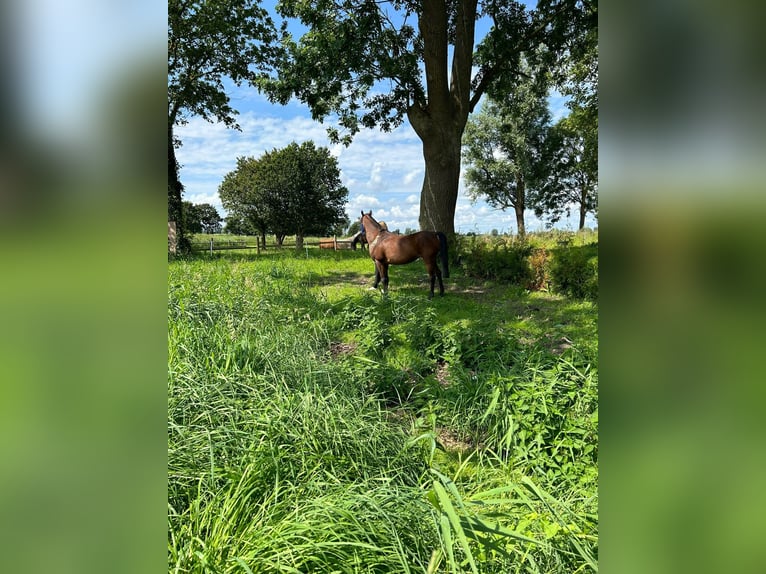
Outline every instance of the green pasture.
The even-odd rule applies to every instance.
[[[170,572],[498,572],[588,572],[597,570],[598,392],[597,303],[468,276],[463,266],[453,266],[444,296],[428,300],[428,279],[421,262],[391,268],[389,296],[370,290],[374,266],[365,251],[328,251],[315,249],[201,253],[169,262],[168,499],[168,559]]]

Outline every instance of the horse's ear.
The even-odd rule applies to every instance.
[[[365,215],[362,209],[361,211],[361,215],[364,216]]]

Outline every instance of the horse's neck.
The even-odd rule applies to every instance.
[[[370,235],[375,237],[373,239],[378,237],[381,234],[385,232],[385,229],[377,222],[372,221],[374,220],[369,220],[370,225],[365,229],[369,229]]]

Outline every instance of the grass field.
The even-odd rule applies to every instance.
[[[422,263],[392,268],[389,297],[369,290],[374,267],[365,252],[305,250],[299,254],[290,249],[256,254],[246,251],[200,255],[169,262],[168,503],[168,556],[170,572],[585,572],[598,570],[597,472],[598,380],[597,304],[466,277],[460,267],[453,268],[444,297],[427,300],[428,282]]]

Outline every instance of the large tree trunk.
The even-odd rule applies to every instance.
[[[408,108],[408,119],[423,143],[423,151],[425,163],[425,176],[421,194],[419,223],[421,230],[443,231],[450,240],[455,236],[454,220],[459,184],[462,136],[471,106],[471,73],[475,20],[477,0],[459,0],[457,7],[457,14],[454,24],[454,46],[450,71],[448,67],[449,47],[448,18],[445,0],[424,0],[418,23],[423,40],[426,83],[426,101],[416,101]]]
[[[423,140],[423,150],[425,162],[425,177],[421,193],[419,223],[421,230],[442,231],[449,237],[455,236],[454,220],[458,193],[461,155],[460,150],[460,136],[444,130],[433,137]]]
[[[579,225],[578,230],[582,230],[585,225],[585,221],[587,210],[587,190],[584,185],[581,192],[579,215]]]
[[[301,250],[303,249],[304,241],[304,236],[301,234],[296,234],[296,250]]]
[[[177,244],[178,248],[181,252],[189,251],[190,247],[189,241],[184,232],[182,208],[182,198],[183,186],[180,181],[178,172],[179,168],[175,153],[173,133],[173,123],[169,120],[168,133],[168,221],[176,221]]]
[[[524,237],[526,232],[525,227],[524,214],[526,206],[525,195],[526,194],[524,178],[519,174],[516,175],[516,196],[514,205],[517,227],[517,232],[520,237]]]
[[[515,208],[515,212],[518,234],[521,237],[525,236],[525,234],[524,207],[516,205]]]

